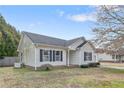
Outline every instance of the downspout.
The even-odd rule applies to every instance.
[[[83,61],[82,60],[82,53],[80,48],[80,61],[79,68],[81,66]]]
[[[69,57],[70,59],[69,54],[69,48],[68,50],[68,62],[67,66],[69,67]]]
[[[115,55],[115,61],[114,59],[115,63],[117,61],[116,56],[116,52]]]
[[[36,61],[36,46],[35,49],[35,70],[37,70]]]
[[[18,53],[18,58],[20,60],[18,60],[20,64],[21,62],[20,50]]]
[[[19,58],[19,63],[22,63],[22,52],[19,52],[19,56],[18,54]]]

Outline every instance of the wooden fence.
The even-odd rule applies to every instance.
[[[14,63],[18,61],[18,57],[4,57],[4,59],[0,59],[0,67],[3,67],[14,66]]]

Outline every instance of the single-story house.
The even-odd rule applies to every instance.
[[[28,32],[22,32],[20,42],[19,41],[18,51],[21,64],[22,63],[24,63],[24,65],[32,67],[36,70],[37,70],[37,68],[45,64],[50,64],[54,66],[66,66],[77,65],[79,66],[83,64],[93,63],[97,61],[96,60],[95,49],[93,45],[83,37],[81,37],[69,40],[65,40],[51,37],[37,34]]]
[[[120,49],[116,51],[114,50],[110,50],[97,48],[95,51],[96,55],[96,61],[99,62],[124,62],[124,49]]]

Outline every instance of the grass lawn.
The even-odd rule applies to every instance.
[[[73,68],[59,69],[55,69],[51,71],[32,71],[26,68],[20,69],[15,69],[12,67],[0,67],[0,87],[36,87],[45,87],[49,88],[51,87],[53,88],[58,87],[62,88],[75,87],[88,87],[92,88],[99,87],[115,87],[113,88],[119,87],[124,88],[124,70],[117,70],[105,68]]]

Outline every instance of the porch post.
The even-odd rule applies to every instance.
[[[22,52],[19,52],[19,56],[18,54],[19,59],[19,63],[22,63]]]
[[[69,67],[69,57],[70,59],[69,54],[69,48],[68,50],[68,64],[67,64]]]
[[[20,50],[18,53],[18,58],[20,60],[18,60],[20,64],[21,62]]]
[[[115,58],[115,62],[117,62],[117,51],[116,49]]]
[[[117,61],[116,58],[116,52],[115,55],[115,63]]]
[[[35,50],[35,70],[37,70],[36,61],[36,47]]]

